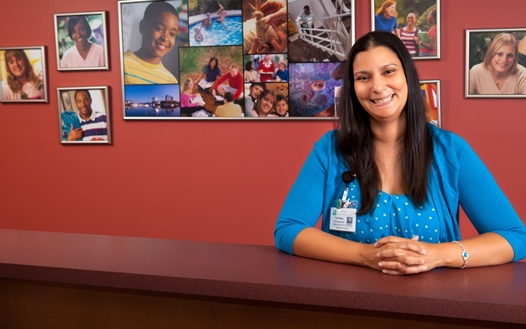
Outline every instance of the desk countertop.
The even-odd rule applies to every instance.
[[[343,312],[370,311],[413,315],[526,324],[526,263],[517,263],[491,267],[461,269],[438,269],[418,275],[395,277],[367,268],[324,262],[291,256],[278,251],[272,246],[249,245],[126,237],[0,229],[0,278],[64,284],[74,284],[104,288],[129,289],[138,291],[180,294],[309,307],[333,308]]]

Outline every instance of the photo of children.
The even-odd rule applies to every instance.
[[[45,69],[46,65],[45,61],[44,46],[40,47],[16,48],[0,48],[0,90],[1,88],[0,99],[1,102],[47,102],[47,93],[45,73]]]
[[[163,1],[119,0],[121,32],[123,97],[125,104],[124,119],[185,119],[202,118],[212,120],[218,118],[255,119],[263,117],[277,120],[300,119],[336,119],[335,109],[342,83],[343,73],[338,69],[345,60],[354,39],[354,0],[322,2],[313,0],[181,0]]]
[[[288,54],[263,54],[261,55],[245,55],[244,58],[245,65],[244,79],[245,83],[250,82],[286,82],[289,80],[288,65]]]
[[[288,58],[287,54],[265,54],[261,55],[244,55],[245,67],[245,117],[265,117],[269,118],[288,117]],[[287,104],[283,104],[284,99]],[[255,68],[257,63],[257,69]]]
[[[283,101],[288,98],[288,83],[270,83],[254,82],[249,84],[245,84],[245,117],[254,118],[262,118],[279,119],[283,117],[288,117],[288,104],[283,104]]]
[[[182,116],[201,116],[205,115],[211,117],[215,112],[219,105],[224,105],[224,97],[227,92],[231,93],[233,97],[233,102],[244,108],[243,93],[243,58],[241,46],[222,46],[220,47],[187,47],[179,49],[180,66],[181,68],[180,76],[182,81],[191,80],[191,89],[188,91],[188,86],[180,91],[184,91],[195,100],[202,108],[197,111],[182,111]]]
[[[57,64],[58,70],[85,70],[108,69],[107,50],[106,42],[105,15],[104,11],[95,13],[59,14],[55,14],[55,25],[57,49]]]
[[[194,0],[188,0],[189,29],[189,42],[190,46],[208,46],[231,45],[242,45],[243,43],[241,0],[206,0],[202,1]]]
[[[187,23],[187,14],[181,10],[185,5],[185,1],[165,1],[143,2],[132,1],[134,2],[121,2],[120,8],[121,16],[121,41],[123,72],[123,84],[178,84],[179,68],[178,53],[177,49],[188,42]]]

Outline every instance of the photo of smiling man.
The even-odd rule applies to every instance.
[[[60,131],[62,143],[78,142],[93,143],[109,143],[109,125],[107,87],[91,87],[89,88],[79,87],[77,88],[58,88],[59,104],[59,110],[61,125],[61,131]]]
[[[176,84],[178,82],[173,69],[169,70],[164,64],[165,60],[161,60],[170,53],[171,57],[177,56],[176,41],[180,27],[180,18],[177,10],[172,4],[167,1],[156,1],[148,4],[139,23],[138,31],[142,37],[140,48],[134,51],[128,49],[123,55],[124,84]],[[122,15],[133,17],[132,8],[130,8]],[[128,37],[135,39],[133,32],[128,31]],[[123,17],[123,27],[132,23],[126,24]],[[169,1],[175,4],[176,1]]]

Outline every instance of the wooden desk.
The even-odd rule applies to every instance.
[[[523,328],[526,324],[526,262],[474,269],[438,269],[414,276],[394,277],[366,268],[336,264],[295,257],[279,252],[272,246],[245,245],[124,237],[11,230],[0,230],[0,328],[304,328],[461,328],[489,327],[506,328]]]

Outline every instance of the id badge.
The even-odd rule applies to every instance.
[[[332,207],[330,211],[331,211],[330,222],[330,229],[333,230],[348,232],[355,232],[356,228],[356,208],[340,208]]]

